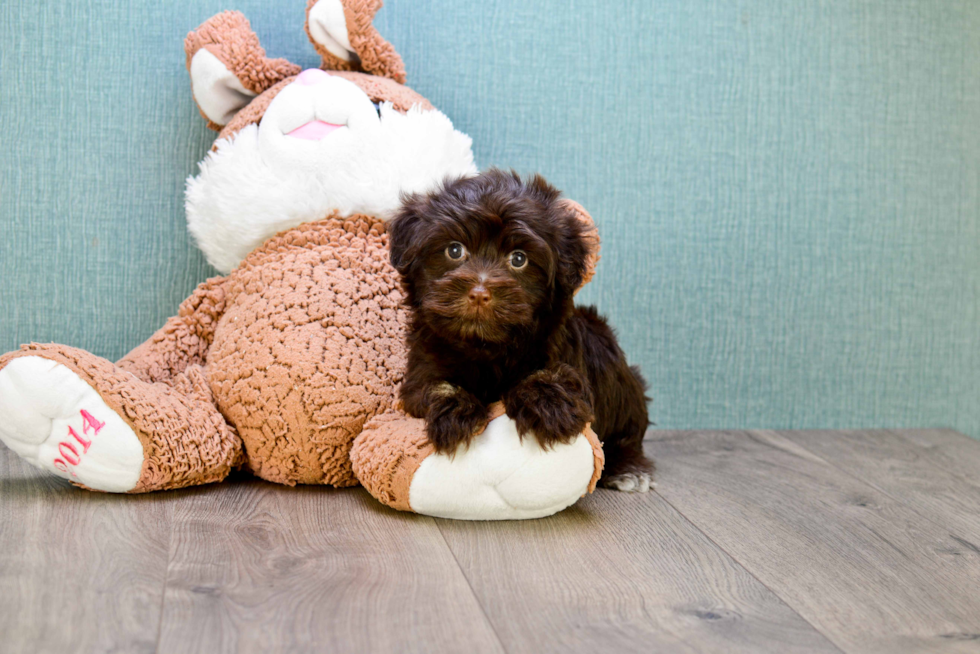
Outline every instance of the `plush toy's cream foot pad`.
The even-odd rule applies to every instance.
[[[11,360],[0,372],[0,441],[33,465],[91,489],[109,492],[127,492],[135,487],[140,477],[144,459],[142,444],[128,424],[107,406],[95,390],[64,365],[36,356],[23,356]]]
[[[351,455],[354,470],[362,484],[383,503],[399,509],[437,517],[470,520],[528,519],[548,516],[568,507],[594,488],[603,464],[602,449],[590,428],[571,443],[544,451],[534,438],[519,439],[513,420],[503,415],[492,419],[486,430],[453,457],[435,453],[425,437],[424,422],[395,413],[389,413],[370,422],[355,442]]]
[[[484,433],[474,439],[468,448],[461,448],[454,457],[434,453],[421,462],[412,480],[409,492],[409,504],[418,513],[445,518],[486,520],[536,518],[551,515],[571,505],[586,493],[593,473],[594,463],[592,447],[584,435],[580,435],[570,444],[557,446],[550,450],[543,450],[535,438],[520,439],[514,422],[505,415],[490,422]]]

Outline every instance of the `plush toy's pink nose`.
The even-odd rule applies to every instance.
[[[305,85],[314,85],[328,78],[329,74],[322,70],[314,68],[305,70],[299,74],[296,81]]]

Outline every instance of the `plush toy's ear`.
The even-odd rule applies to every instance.
[[[226,11],[213,17],[187,35],[184,45],[193,94],[201,113],[212,129],[219,130],[230,122],[234,115],[256,96],[275,84],[300,72],[301,68],[283,59],[269,59],[246,18],[239,12]]]
[[[593,278],[600,256],[600,242],[597,228],[590,214],[578,203],[569,199],[565,199],[561,202],[574,218],[583,224],[583,236],[588,249],[585,268],[578,290]]]
[[[322,66],[325,70],[360,71],[391,79],[401,84],[405,83],[405,71],[403,62],[393,46],[378,33],[372,23],[374,17],[383,4],[382,0],[308,0],[306,30],[314,47],[324,60]]]

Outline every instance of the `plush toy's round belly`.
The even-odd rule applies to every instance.
[[[375,219],[358,216],[308,223],[277,236],[249,255],[229,277],[227,304],[208,354],[208,374],[218,407],[243,439],[249,468],[259,477],[282,484],[308,483],[344,486],[357,484],[349,459],[350,447],[366,421],[391,407],[405,367],[404,331],[407,315],[402,306],[397,274],[389,265],[384,224]]]

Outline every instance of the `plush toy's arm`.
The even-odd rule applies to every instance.
[[[436,453],[425,435],[425,422],[394,411],[381,415],[369,422],[355,441],[350,455],[355,474],[368,491],[382,503],[399,510],[440,517],[470,520],[499,520],[544,517],[564,509],[595,488],[604,464],[603,452],[597,437],[588,425],[580,435],[567,444],[559,444],[545,451],[534,438],[520,438],[513,421],[504,415],[502,404],[490,406],[490,421],[485,430],[452,456]]]
[[[193,93],[202,115],[208,121],[209,127],[218,131],[229,123],[232,117],[255,97],[267,89],[287,78],[298,74],[302,68],[284,59],[269,59],[245,16],[238,12],[226,11],[211,18],[186,37],[184,45]]]
[[[117,363],[118,367],[133,374],[138,378],[148,383],[167,382],[191,365],[203,365],[214,335],[214,331],[225,307],[225,277],[214,277],[200,284],[191,296],[182,303],[176,316],[172,317],[148,340],[135,348]]]

